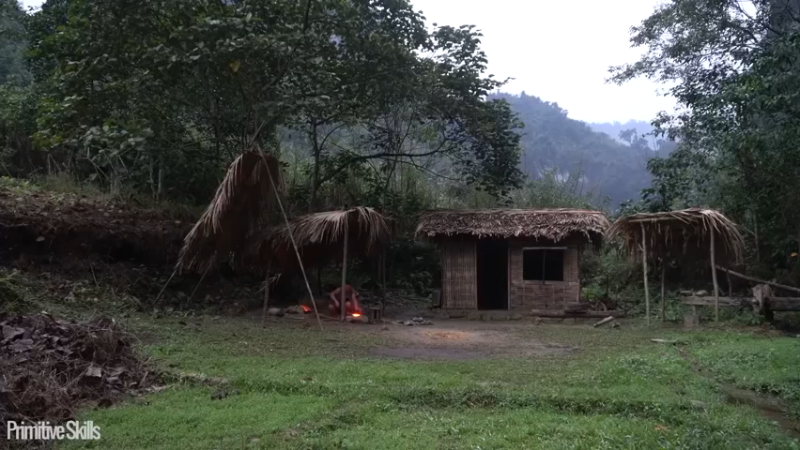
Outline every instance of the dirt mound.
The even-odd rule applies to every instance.
[[[144,390],[155,381],[155,377],[136,356],[130,340],[111,319],[99,319],[84,324],[68,323],[44,314],[29,316],[0,314],[0,422],[0,435],[6,436],[5,426],[8,420],[42,421],[62,421],[73,418],[76,408],[89,405],[108,406],[128,392]]]
[[[105,201],[72,194],[59,194],[42,191],[31,192],[0,188],[0,249],[5,257],[17,258],[21,255],[32,256],[38,255],[63,257],[97,255],[114,260],[135,261],[145,263],[173,263],[177,257],[183,238],[191,228],[193,220],[189,217],[174,218],[162,210],[142,208],[135,205],[116,201]]]

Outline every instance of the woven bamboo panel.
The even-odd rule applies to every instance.
[[[477,278],[476,255],[476,245],[472,242],[450,242],[442,244],[442,282],[443,290],[442,307],[449,309],[477,309]]]

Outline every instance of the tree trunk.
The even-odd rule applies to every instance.
[[[710,229],[710,254],[712,274],[712,278],[714,290],[715,304],[715,322],[719,322],[719,287],[717,279],[717,273],[715,261],[715,238],[713,225]]]
[[[644,284],[646,305],[646,322],[649,327],[650,324],[650,300],[648,282],[647,250],[646,241],[646,233],[645,229],[644,224],[640,224],[642,233],[642,256]]]
[[[666,263],[665,259],[662,259],[661,270],[661,321],[665,323],[666,313],[666,308],[665,287],[665,283]]]
[[[315,211],[320,181],[320,165],[321,149],[319,145],[318,139],[317,124],[312,122],[309,136],[312,145],[313,167],[311,183],[311,189],[308,207],[308,212],[311,213]]]

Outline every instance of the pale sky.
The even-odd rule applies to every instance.
[[[631,119],[649,121],[660,111],[673,109],[674,101],[659,94],[665,88],[647,80],[637,80],[622,86],[605,83],[608,66],[635,61],[641,50],[629,47],[629,28],[638,24],[652,12],[660,0],[548,0],[494,0],[487,2],[476,0],[411,0],[415,8],[423,11],[429,23],[452,25],[473,24],[483,31],[483,49],[488,55],[490,72],[499,78],[514,77],[504,90],[515,94],[522,91],[559,104],[572,118],[589,122],[625,122]],[[42,0],[22,0],[26,6],[38,7]]]

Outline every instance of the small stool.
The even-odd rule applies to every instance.
[[[378,323],[382,318],[382,308],[380,307],[370,307],[369,323],[374,324]]]

